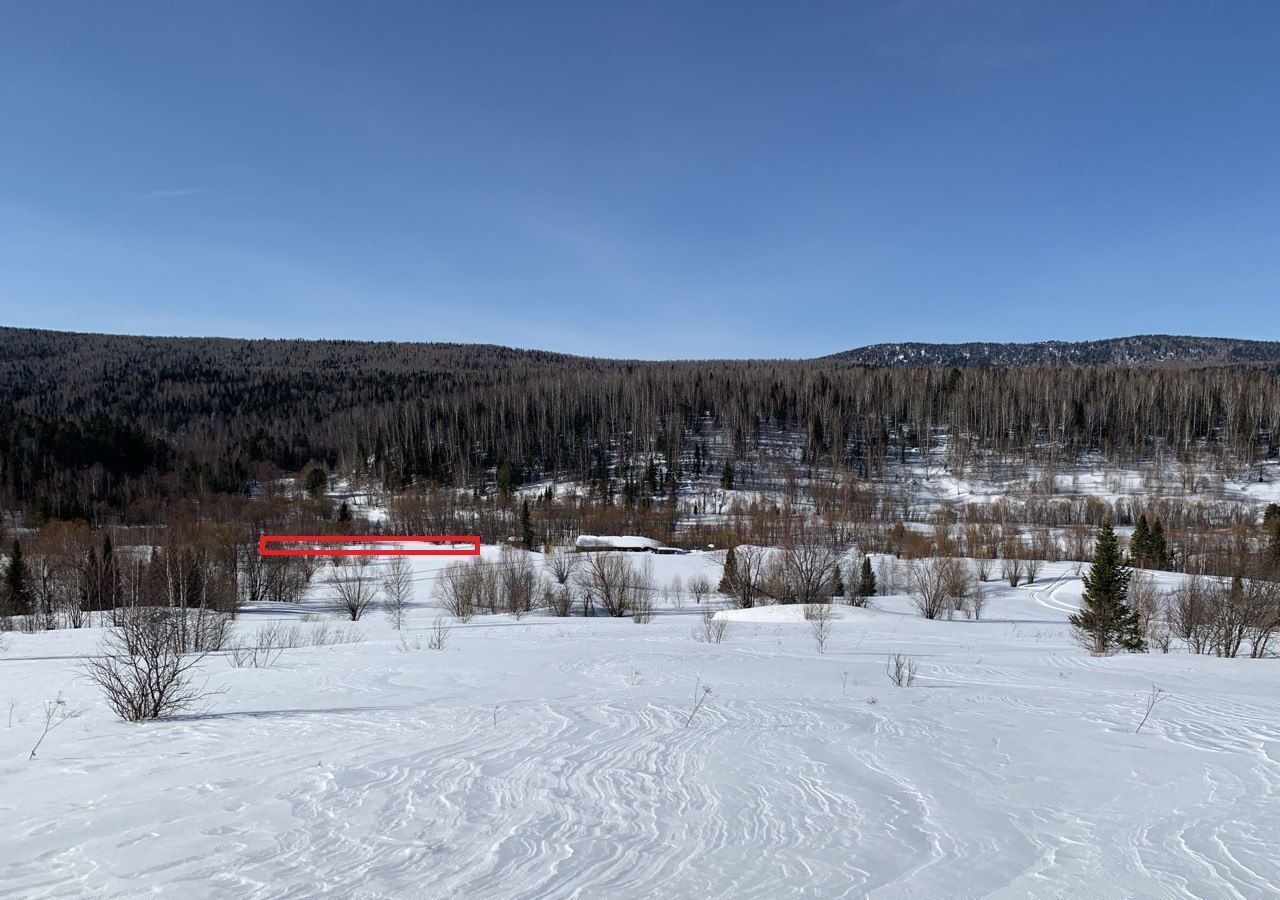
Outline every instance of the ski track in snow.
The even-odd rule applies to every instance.
[[[363,644],[288,651],[275,669],[232,669],[221,659],[209,660],[210,683],[227,688],[204,713],[134,727],[113,722],[75,671],[75,655],[92,651],[94,634],[15,635],[0,664],[13,695],[27,701],[15,726],[0,731],[0,895],[18,897],[481,897],[486,898],[775,897],[1271,897],[1280,895],[1280,730],[1274,660],[1216,660],[1179,654],[1091,659],[1069,643],[1064,624],[1081,591],[1072,566],[1058,565],[1038,585],[994,588],[989,622],[927,622],[907,615],[905,597],[837,621],[826,656],[815,654],[806,622],[734,623],[721,646],[692,642],[696,612],[662,614],[653,622],[478,618],[454,628],[446,651],[397,652],[391,631],[376,618],[359,625],[371,638]],[[49,737],[37,760],[26,761],[39,700],[60,690],[88,712]],[[886,654],[916,656],[922,670],[914,688],[894,689],[883,674]],[[1137,735],[1143,696],[1155,682],[1169,693]],[[713,688],[707,703],[686,727],[697,684]],[[413,611],[412,629],[426,629],[438,612],[424,606]]]

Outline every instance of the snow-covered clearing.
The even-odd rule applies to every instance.
[[[207,660],[209,685],[223,690],[199,713],[137,726],[117,723],[78,670],[100,635],[95,631],[12,634],[0,658],[0,702],[12,697],[11,723],[0,729],[0,893],[9,896],[630,898],[634,897],[1270,897],[1280,894],[1280,661],[1151,655],[1091,659],[1066,639],[1063,621],[1081,594],[1074,564],[1048,565],[1038,584],[1016,589],[993,586],[988,621],[923,621],[904,598],[882,598],[875,610],[841,609],[823,656],[794,608],[737,612],[722,645],[694,642],[695,609],[663,609],[654,621],[481,617],[453,626],[445,650],[427,650],[432,573],[446,561],[417,558],[419,604],[410,613],[407,651],[379,614],[356,624],[364,642],[286,651],[271,669],[233,668],[225,654]],[[85,713],[49,735],[35,760],[26,759],[40,729],[42,702],[59,694]],[[711,556],[652,557],[657,578],[720,573]],[[892,652],[915,657],[921,674],[913,687],[891,686],[884,665]],[[256,608],[241,617],[244,636],[271,619],[297,621],[304,608]],[[1135,734],[1153,684],[1168,694]],[[706,704],[687,722],[701,686],[712,688]]]

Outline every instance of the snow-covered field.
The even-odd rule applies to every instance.
[[[411,611],[407,650],[379,614],[357,624],[363,643],[286,651],[271,669],[234,668],[224,655],[207,660],[208,685],[222,690],[202,712],[137,726],[117,723],[78,670],[100,636],[96,631],[11,635],[0,657],[0,698],[13,704],[0,735],[0,895],[19,897],[458,897],[478,898],[857,897],[1274,897],[1280,893],[1280,661],[1149,655],[1091,659],[1067,640],[1063,622],[1081,595],[1074,565],[1050,565],[1036,586],[994,587],[987,621],[923,621],[904,598],[882,598],[876,610],[842,609],[823,655],[793,608],[738,612],[719,646],[692,640],[697,611],[663,609],[654,621],[486,617],[454,625],[445,650],[426,650],[432,573],[443,561],[418,561],[420,604]],[[59,694],[85,713],[49,734],[34,761],[27,758],[40,730],[42,702]],[[719,577],[710,556],[654,557],[660,582],[701,571]],[[915,657],[921,673],[914,687],[894,688],[884,670],[891,652]],[[246,635],[272,618],[297,620],[303,608],[247,611],[239,626]],[[1168,696],[1135,734],[1153,684]],[[690,722],[694,698],[705,685],[712,691]]]

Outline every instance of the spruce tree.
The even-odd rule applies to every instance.
[[[310,469],[306,475],[305,484],[305,489],[307,494],[312,497],[318,497],[322,496],[328,485],[328,478],[326,472],[321,466],[317,465]]]
[[[1163,569],[1167,568],[1168,562],[1167,544],[1162,524],[1157,517],[1153,524],[1149,540],[1150,554],[1150,560],[1149,565],[1154,568]]]
[[[1273,571],[1280,571],[1280,516],[1277,516],[1271,521],[1269,542],[1265,554],[1266,561]]]
[[[523,542],[527,550],[534,551],[534,533],[531,518],[529,500],[527,498],[522,501],[520,520]]]
[[[837,598],[843,598],[846,591],[845,585],[840,564],[838,562],[834,567],[831,581],[830,592],[831,596]]]
[[[738,580],[738,574],[735,548],[730,547],[726,554],[723,575],[718,587],[719,592],[728,596],[733,596],[735,592],[735,587]]]
[[[1264,511],[1263,521],[1264,525],[1269,527],[1275,524],[1275,522],[1280,521],[1280,504],[1276,503],[1269,503]]]
[[[1144,653],[1146,645],[1139,618],[1126,604],[1130,572],[1122,564],[1116,536],[1110,519],[1105,519],[1096,541],[1093,562],[1089,572],[1083,579],[1085,587],[1081,609],[1068,619],[1079,640],[1094,653],[1105,654],[1120,650]]]
[[[1140,516],[1135,528],[1129,544],[1129,557],[1131,564],[1140,567],[1146,567],[1149,551],[1149,545],[1150,537],[1148,521],[1145,514]]]
[[[735,473],[732,465],[727,463],[723,468],[720,481],[722,489],[729,490],[733,490],[735,479]]]
[[[5,572],[3,583],[4,601],[9,615],[29,615],[33,607],[33,599],[26,564],[23,558],[20,543],[15,539],[10,560]]]
[[[501,493],[505,495],[511,494],[518,485],[518,475],[515,466],[509,461],[505,461],[498,467],[496,475],[498,488]]]
[[[876,581],[876,577],[871,563],[870,556],[863,557],[860,574],[858,589],[858,596],[863,597],[870,597],[875,596],[877,588]]]

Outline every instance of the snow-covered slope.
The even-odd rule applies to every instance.
[[[272,669],[235,669],[220,655],[205,666],[210,686],[222,690],[201,713],[142,725],[118,724],[77,671],[99,636],[91,631],[12,635],[0,659],[4,696],[13,699],[12,725],[0,731],[0,894],[17,897],[474,897],[478,898],[781,897],[1270,897],[1280,892],[1280,695],[1276,660],[1221,660],[1181,654],[1089,658],[1067,640],[1062,623],[1081,593],[1073,565],[1049,566],[1042,583],[1018,590],[994,587],[989,621],[923,622],[903,598],[883,598],[875,610],[842,610],[823,655],[816,652],[807,624],[783,609],[735,615],[722,645],[694,642],[695,610],[664,609],[654,621],[481,617],[454,627],[444,651],[406,650],[379,616],[357,624],[364,643],[287,651]],[[40,704],[58,693],[86,713],[50,734],[35,760],[26,759],[39,730]],[[418,560],[420,604],[410,615],[409,646],[422,639],[439,612],[426,604],[437,560]],[[659,579],[720,571],[709,555],[652,558]],[[896,689],[884,675],[890,653],[910,654],[921,666],[915,686]],[[297,619],[300,609],[258,608],[241,618],[245,634],[272,618]],[[1168,693],[1140,733],[1134,733],[1153,683]],[[710,686],[707,704],[688,722],[695,694]]]

